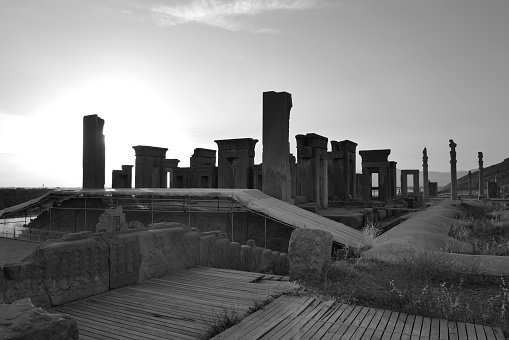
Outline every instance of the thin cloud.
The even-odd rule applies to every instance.
[[[259,29],[254,29],[247,26],[243,20],[245,17],[254,16],[263,12],[278,10],[303,10],[315,8],[317,4],[317,0],[210,0],[195,0],[184,4],[164,5],[155,5],[150,9],[157,23],[162,26],[174,26],[187,23],[199,23],[222,28],[229,30],[248,30],[259,33],[272,33],[275,31],[269,28]]]

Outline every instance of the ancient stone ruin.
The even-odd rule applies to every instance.
[[[148,146],[132,146],[136,154],[135,188],[166,188],[166,168],[164,162],[167,148],[163,148]]]
[[[272,92],[263,92],[263,127],[262,132],[263,136],[262,141],[263,146],[262,163],[262,191],[271,196],[286,202],[291,202],[291,177],[289,159],[289,127],[290,111],[292,107],[292,99],[291,94],[284,92]]]
[[[93,189],[97,188],[101,189],[104,188],[105,180],[105,145],[103,132],[104,120],[96,115],[91,115],[83,117],[83,188],[88,188]]]
[[[456,162],[457,164],[456,155],[456,151],[455,149],[457,145],[452,139],[449,140],[450,152],[450,156],[451,178],[451,199],[456,201],[457,197],[457,177]]]
[[[253,188],[253,171],[255,152],[255,146],[258,140],[250,138],[215,140],[215,142],[218,146],[218,188]]]
[[[112,173],[112,188],[132,188],[132,170],[133,166],[131,165],[122,165],[122,170],[113,170]]]
[[[297,145],[297,165],[296,188],[296,195],[304,197],[306,202],[313,202],[324,208],[328,206],[328,173],[327,148],[328,138],[312,133],[308,133],[307,135],[296,135]]]

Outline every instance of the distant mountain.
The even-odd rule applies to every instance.
[[[503,193],[509,191],[509,157],[502,162],[485,168],[484,169],[484,179],[485,183],[489,181],[494,182],[496,177],[499,188],[501,188]],[[471,173],[472,183],[471,182],[473,195],[478,195],[479,191],[479,173],[477,169]],[[461,178],[458,174],[458,192],[468,192],[469,189],[468,184],[468,174],[461,176]],[[442,189],[445,191],[450,190],[450,182]],[[486,191],[486,183],[485,186],[485,194],[487,194]]]
[[[437,182],[439,187],[443,187],[450,183],[451,179],[450,172],[444,172],[428,171],[428,180],[432,182]],[[400,187],[401,170],[397,168],[397,186]],[[423,184],[423,176],[422,169],[418,169],[420,170],[419,174],[420,180],[419,178],[419,183],[422,188]],[[468,174],[468,171],[457,171],[457,177],[461,177]],[[408,185],[410,186],[414,185],[409,175],[408,181]]]

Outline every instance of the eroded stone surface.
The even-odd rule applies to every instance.
[[[142,262],[140,268],[140,274],[139,278],[140,282],[156,277],[160,277],[169,273],[198,265],[199,261],[199,233],[187,231],[185,228],[176,228],[151,230],[139,234],[139,238],[142,255]]]
[[[332,234],[326,231],[310,229],[295,229],[292,233],[290,240],[288,256],[290,260],[290,275],[292,279],[303,278],[315,278],[320,277],[325,266],[330,263],[333,239]]]
[[[78,329],[76,321],[66,314],[52,314],[39,307],[35,307],[27,297],[26,299],[18,300],[10,304],[0,304],[0,339],[23,340],[30,340],[34,339],[43,340],[67,340],[78,339]]]

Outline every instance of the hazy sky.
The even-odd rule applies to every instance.
[[[422,169],[422,148],[428,147],[430,171],[449,171],[449,138],[457,143],[458,169],[477,169],[477,152],[483,150],[485,167],[508,158],[509,102],[509,0],[202,0],[176,1],[170,0],[0,0],[0,186],[82,186],[82,116],[96,113],[105,120],[106,152],[106,186],[111,186],[111,170],[135,162],[134,145],[168,147],[167,158],[179,158],[182,166],[188,166],[190,157],[196,147],[217,149],[214,139],[253,137],[260,140],[256,149],[256,163],[261,162],[262,91],[286,91],[292,94],[293,104],[290,121],[291,151],[295,154],[295,135],[313,132],[337,141],[348,139],[358,143],[358,150],[391,148],[390,160],[397,161],[399,169]]]

